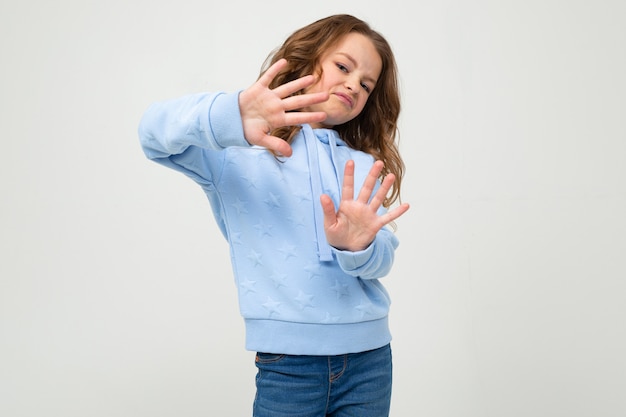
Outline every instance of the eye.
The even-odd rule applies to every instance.
[[[337,63],[336,65],[339,70],[343,72],[348,72],[348,68],[344,65],[340,63]]]
[[[339,62],[338,62],[334,65],[341,71],[345,73],[349,73],[350,72],[349,68],[345,65]],[[372,88],[366,83],[361,82],[360,85],[368,94],[371,93]]]

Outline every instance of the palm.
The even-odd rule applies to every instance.
[[[251,144],[265,147],[282,155],[291,156],[291,147],[281,138],[269,135],[272,130],[281,127],[323,121],[326,117],[326,113],[316,112],[294,111],[328,99],[328,95],[323,93],[292,95],[314,83],[314,77],[311,75],[300,78],[277,87],[273,90],[269,88],[270,83],[285,66],[287,62],[283,59],[272,65],[252,86],[240,93],[239,102],[245,139]]]

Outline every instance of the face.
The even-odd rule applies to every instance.
[[[326,92],[330,95],[328,101],[307,107],[303,111],[324,111],[327,115],[326,121],[311,126],[315,128],[324,127],[331,127],[348,122],[360,114],[375,86],[382,69],[382,61],[371,40],[360,33],[349,33],[321,57],[320,64],[322,75],[314,84],[304,91],[308,93],[315,92]]]

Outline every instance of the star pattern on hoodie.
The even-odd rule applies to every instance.
[[[295,300],[298,304],[301,310],[303,310],[307,307],[313,308],[314,306],[313,301],[314,295],[310,294],[307,294],[300,290],[298,294],[295,298]]]
[[[304,271],[309,275],[309,279],[319,278],[321,277],[321,273],[318,265],[316,264],[310,264],[304,267]]]
[[[281,287],[286,287],[285,283],[288,277],[288,275],[283,273],[274,272],[269,277],[277,289]]]
[[[287,218],[290,223],[295,227],[305,227],[306,222],[304,216],[297,214],[293,214]]]
[[[242,293],[244,294],[251,293],[249,292],[255,293],[257,292],[255,288],[255,286],[257,282],[246,278],[245,280],[241,281],[239,286],[240,286]]]
[[[267,310],[270,317],[274,315],[279,315],[279,311],[282,305],[282,303],[274,300],[270,297],[268,296],[266,302],[261,305]]]
[[[366,300],[362,300],[360,304],[355,306],[355,309],[360,312],[360,316],[362,319],[367,315],[371,315],[371,312],[372,304],[370,301]]]
[[[326,312],[325,316],[322,320],[321,322],[325,324],[329,324],[338,323],[341,318],[340,316],[332,315],[331,316],[330,312]]]
[[[253,249],[250,249],[250,251],[247,256],[247,257],[252,263],[254,267],[261,265],[263,265],[262,258],[262,254],[261,254]]]
[[[272,233],[273,225],[262,220],[261,219],[258,223],[253,226],[258,232],[260,237],[265,237],[263,236],[271,237]]]
[[[332,291],[334,291],[336,295],[337,300],[338,299],[349,296],[349,289],[348,285],[340,283],[338,280],[335,280],[335,284],[334,285],[330,287]]]
[[[259,177],[255,176],[240,176],[241,180],[245,183],[247,184],[247,188],[250,189],[250,188],[259,189]]]
[[[293,195],[299,203],[309,202],[312,200],[310,195],[305,192],[301,190],[293,193]]]
[[[247,214],[248,212],[246,205],[248,204],[237,197],[235,201],[232,205],[235,209],[237,211],[238,215]]]
[[[267,197],[264,201],[264,203],[273,209],[279,209],[281,206],[280,200],[280,196],[275,194],[271,192],[269,192]]]
[[[284,243],[281,247],[276,250],[283,255],[285,261],[291,258],[295,258],[297,257],[295,253],[296,253],[297,247],[294,245],[288,243]]]

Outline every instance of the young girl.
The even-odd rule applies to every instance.
[[[256,351],[257,377],[253,416],[388,416],[390,402],[392,369],[388,322],[389,296],[378,279],[389,273],[398,241],[387,225],[409,210],[407,203],[387,210],[399,196],[403,165],[395,141],[400,106],[395,63],[389,43],[366,23],[350,15],[334,15],[315,22],[293,33],[271,57],[256,83],[239,93],[201,93],[151,105],[142,119],[139,132],[144,152],[150,159],[186,174],[200,185],[208,197],[216,220],[229,245],[241,312],[246,324],[246,349]]]

